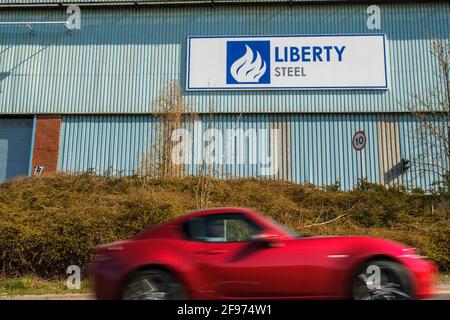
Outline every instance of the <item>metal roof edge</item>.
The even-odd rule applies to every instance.
[[[60,0],[58,1],[34,2],[30,0],[29,3],[20,2],[0,3],[0,9],[18,9],[51,8],[59,8],[71,5],[77,5],[84,8],[125,7],[180,7],[203,6],[230,6],[273,5],[328,5],[332,4],[336,5],[345,4],[365,4],[369,5],[374,3],[372,1],[362,0],[251,0],[247,1],[243,0],[179,0],[175,1],[159,0],[121,0],[91,0],[85,1],[81,0],[81,2]],[[446,0],[378,0],[376,4],[400,4],[421,3],[425,4],[447,2]]]

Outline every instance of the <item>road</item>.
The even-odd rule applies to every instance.
[[[28,295],[12,296],[0,297],[0,300],[95,300],[94,296],[91,294],[66,294],[62,295]],[[450,300],[450,282],[445,282],[447,283],[442,283],[438,284],[437,289],[439,294],[431,300]]]
[[[437,297],[433,298],[433,300],[450,300],[450,282],[445,282],[443,283],[438,283],[437,287],[438,295]]]

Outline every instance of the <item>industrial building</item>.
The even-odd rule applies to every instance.
[[[416,159],[426,154],[433,162],[434,144],[424,144],[415,134],[420,126],[419,121],[407,108],[413,94],[423,95],[436,85],[437,62],[429,50],[433,40],[449,41],[449,8],[447,1],[378,1],[375,8],[365,1],[288,1],[280,0],[226,1],[78,0],[79,11],[70,7],[70,0],[0,0],[0,182],[17,176],[61,172],[80,172],[92,170],[100,174],[133,174],[139,171],[143,158],[151,149],[153,127],[158,118],[155,114],[155,100],[173,80],[180,84],[183,97],[199,118],[217,130],[238,129],[269,132],[268,140],[258,141],[255,148],[260,148],[269,141],[275,142],[279,164],[274,172],[264,173],[261,160],[215,164],[215,174],[222,178],[262,177],[324,186],[339,181],[345,191],[354,188],[359,178],[382,184],[401,184],[408,188],[432,189],[440,173],[425,171]],[[354,134],[364,131],[364,149],[355,148]],[[199,163],[190,163],[187,170],[195,175]],[[271,129],[278,129],[276,137],[271,136]],[[411,168],[404,167],[405,162],[411,161]],[[194,146],[193,153],[202,151]]]

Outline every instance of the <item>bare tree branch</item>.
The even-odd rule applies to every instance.
[[[411,101],[406,105],[406,109],[411,112],[419,123],[418,128],[413,132],[414,138],[421,142],[424,147],[420,154],[413,159],[416,169],[422,173],[430,171],[441,178],[439,182],[446,193],[449,191],[450,183],[450,175],[449,170],[450,158],[450,70],[449,49],[450,39],[437,39],[432,41],[431,46],[431,53],[434,58],[437,65],[437,69],[434,73],[434,87],[429,89],[423,94],[412,93],[411,97]]]
[[[362,202],[358,201],[350,208],[343,213],[336,217],[330,220],[325,221],[323,222],[317,223],[318,219],[321,215],[322,214],[320,214],[315,223],[304,226],[303,228],[309,228],[317,226],[325,225],[331,223],[344,217],[348,215],[355,207],[361,203]]]

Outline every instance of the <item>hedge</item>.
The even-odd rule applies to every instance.
[[[102,177],[87,173],[78,175],[59,174],[51,176],[18,178],[0,185],[0,265],[4,276],[32,274],[40,276],[63,276],[68,265],[75,264],[84,266],[93,246],[132,237],[140,232],[162,223],[195,208],[196,190],[199,184],[199,178],[193,177],[169,180],[148,180],[137,177]],[[211,180],[207,203],[209,207],[230,206],[253,208],[306,235],[368,235],[391,239],[416,247],[420,253],[436,261],[442,270],[448,272],[450,268],[450,209],[447,201],[435,201],[432,211],[429,197],[421,193],[409,193],[397,188],[388,189],[381,186],[365,184],[350,192],[339,191],[338,185],[322,188],[270,180],[242,179],[238,180]]]

